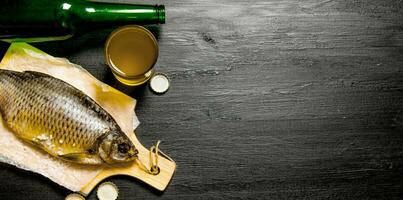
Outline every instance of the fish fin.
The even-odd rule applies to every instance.
[[[45,145],[38,141],[32,140],[32,138],[24,137],[23,136],[19,136],[20,138],[29,143],[35,146],[39,147],[44,150],[48,152],[47,147],[46,149]]]
[[[34,140],[33,139],[33,138],[26,136],[28,135],[20,134],[16,134],[17,137],[26,142],[37,147],[39,147],[39,148],[44,150],[48,152],[48,150],[44,144],[38,141]]]
[[[102,159],[97,155],[95,154],[90,154],[86,153],[82,152],[84,153],[71,153],[67,154],[59,155],[59,157],[65,160],[77,163],[95,165],[99,165],[103,163]]]
[[[23,72],[25,73],[32,74],[33,75],[38,76],[49,77],[53,77],[45,73],[34,71],[27,70],[25,71]]]
[[[58,156],[54,154],[53,150],[44,144],[38,141],[33,140],[30,138],[19,137],[23,140],[30,144],[40,148],[42,150],[50,154],[51,155]]]

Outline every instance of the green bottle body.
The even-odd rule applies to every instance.
[[[141,5],[125,4],[105,3],[82,0],[0,0],[0,12],[2,15],[0,18],[0,40],[11,41],[19,41],[34,42],[65,39],[75,35],[103,28],[111,28],[129,24],[136,24],[140,25],[153,24],[161,24],[165,23],[165,9],[163,5]]]

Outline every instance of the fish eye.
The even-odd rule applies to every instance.
[[[121,153],[127,153],[129,151],[130,147],[127,143],[120,143],[118,146],[118,151]]]

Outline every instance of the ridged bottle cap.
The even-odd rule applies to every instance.
[[[150,80],[150,87],[152,90],[153,91],[158,94],[162,94],[164,93],[168,90],[170,86],[170,82],[168,77],[167,76],[167,75],[160,73],[156,73]]]
[[[99,200],[115,200],[118,198],[119,192],[117,187],[114,183],[110,182],[105,182],[100,185],[99,186],[97,190],[97,196]]]
[[[66,196],[65,200],[85,200],[85,198],[81,195],[77,193],[71,193],[73,194],[68,194],[70,195]]]

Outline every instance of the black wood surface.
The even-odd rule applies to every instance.
[[[141,123],[136,133],[142,143],[149,146],[159,139],[163,141],[161,148],[175,159],[178,165],[177,171],[169,187],[164,193],[160,193],[131,178],[114,176],[111,180],[120,188],[120,199],[402,199],[403,193],[403,2],[399,0],[360,0],[356,1],[338,0],[255,0],[196,0],[178,1],[158,1],[167,6],[167,25],[149,27],[158,38],[160,46],[160,55],[156,69],[169,75],[171,79],[171,89],[165,95],[159,96],[152,94],[147,87],[133,88],[122,86],[113,77],[103,62],[103,45],[110,30],[93,32],[67,41],[33,45],[55,56],[64,57],[84,67],[99,79],[138,99],[137,113]],[[40,176],[2,163],[0,169],[0,199],[62,199],[70,192]],[[88,199],[97,199],[93,192]]]

